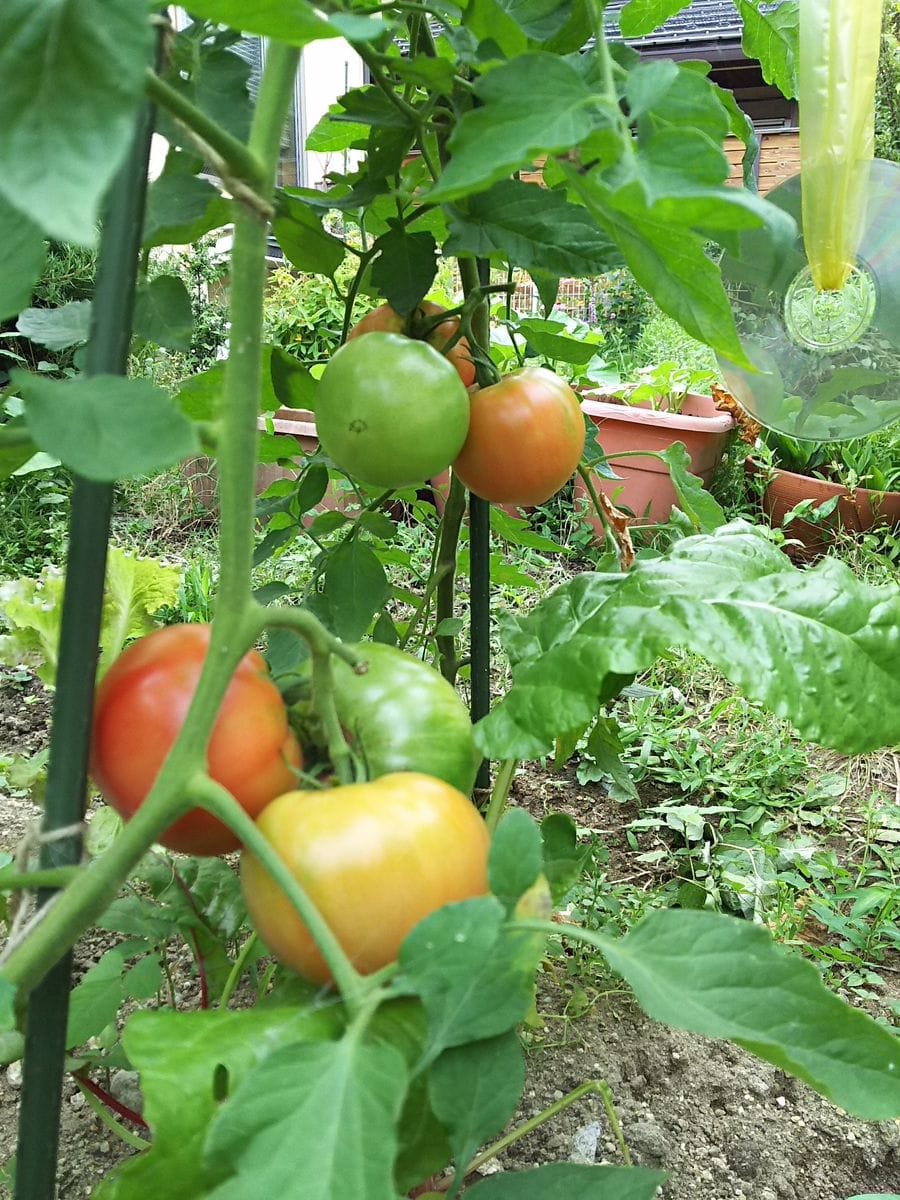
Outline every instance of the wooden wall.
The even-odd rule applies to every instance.
[[[800,171],[800,145],[798,132],[788,130],[761,134],[761,148],[758,166],[758,185],[760,193],[764,195],[783,182]],[[725,153],[731,165],[731,182],[739,186],[742,182],[742,159],[744,147],[737,138],[729,138],[725,145]]]

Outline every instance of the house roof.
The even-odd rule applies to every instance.
[[[733,0],[694,0],[689,6],[665,22],[660,28],[641,38],[626,40],[635,48],[707,46],[724,43],[740,44],[742,32],[742,23]],[[628,0],[610,0],[604,14],[606,27],[613,40],[622,40],[618,18]]]

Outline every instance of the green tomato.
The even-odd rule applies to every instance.
[[[335,699],[338,715],[354,750],[363,762],[370,779],[401,771],[424,772],[447,783],[470,796],[481,757],[475,746],[468,711],[455,689],[429,665],[391,646],[369,642],[356,647],[370,665],[366,674],[358,675],[348,665],[333,657]]]
[[[453,364],[429,344],[392,333],[372,332],[348,341],[332,358],[322,376],[316,399],[316,423],[321,445],[337,466],[365,483],[392,489],[418,483],[442,473],[457,456],[466,440],[469,423],[469,396]]]

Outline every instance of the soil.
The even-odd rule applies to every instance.
[[[607,1082],[633,1162],[666,1170],[670,1177],[661,1194],[667,1200],[843,1200],[859,1194],[900,1192],[900,1123],[866,1124],[851,1119],[802,1084],[727,1043],[713,1042],[650,1022],[610,978],[568,978],[564,963],[544,973],[538,991],[539,1021],[527,1031],[528,1081],[517,1123],[529,1119],[588,1079]],[[600,1099],[594,1095],[580,1100],[518,1142],[500,1158],[496,1169],[512,1170],[559,1160],[622,1163],[619,1149]],[[579,824],[605,831],[612,874],[635,874],[634,856],[624,839],[624,825],[636,814],[607,799],[602,787],[579,787],[571,774],[553,775],[532,769],[515,780],[514,797],[539,817],[550,811],[569,811]],[[80,1092],[68,1081],[63,1096],[58,1183],[58,1200],[89,1196],[99,1179],[128,1153],[85,1104]],[[34,753],[45,744],[50,702],[37,683],[0,676],[0,757],[15,750]],[[0,1073],[0,1164],[14,1153],[21,1080],[20,1063]],[[0,849],[14,850],[37,812],[23,797],[0,793]],[[94,959],[102,948],[95,936],[86,942],[81,958]],[[132,1081],[123,1076],[113,1087],[127,1104]]]

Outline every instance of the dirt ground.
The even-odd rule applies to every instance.
[[[851,1119],[804,1086],[736,1048],[669,1029],[648,1020],[612,981],[573,986],[562,971],[547,971],[539,985],[538,1010],[542,1021],[527,1033],[529,1076],[518,1121],[527,1120],[586,1080],[602,1079],[610,1086],[626,1142],[636,1163],[665,1169],[670,1175],[662,1194],[665,1200],[844,1200],[858,1194],[900,1192],[900,1123],[867,1125]],[[589,1096],[527,1136],[500,1158],[499,1169],[510,1170],[552,1161],[622,1162],[600,1099]],[[68,1084],[64,1095],[58,1183],[59,1200],[89,1196],[97,1182],[123,1154],[123,1147],[92,1113],[73,1084]],[[579,823],[607,830],[612,864],[627,861],[622,838],[623,814],[619,806],[604,806],[602,788],[579,788],[571,776],[551,778],[536,772],[517,778],[513,796],[540,817],[546,811],[568,810]],[[24,747],[32,752],[44,745],[50,706],[38,687],[0,677],[0,755]],[[22,1069],[15,1063],[0,1074],[0,1164],[14,1152]],[[0,793],[0,849],[13,850],[35,813],[28,801]],[[127,1103],[131,1079],[116,1079],[114,1088]],[[92,941],[88,954],[100,954]]]

